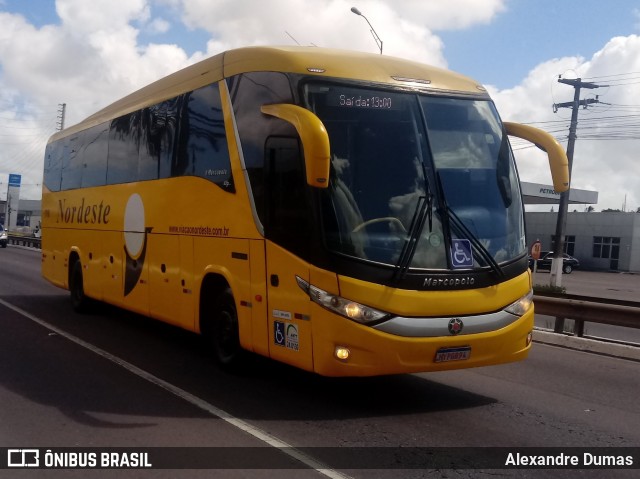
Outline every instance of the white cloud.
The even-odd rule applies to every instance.
[[[134,20],[146,20],[149,16],[148,4],[147,0],[128,0],[124,1],[106,0],[92,0],[89,5],[85,0],[56,0],[56,11],[64,26],[68,27],[69,31],[79,35],[100,31],[117,31],[124,27]]]
[[[442,30],[463,29],[478,24],[487,24],[499,13],[505,10],[505,0],[484,0],[480,2],[476,0],[452,0],[442,1],[404,0],[406,1],[393,3],[399,7],[410,18],[417,23],[423,24],[434,30]]]
[[[146,31],[152,34],[162,34],[167,32],[171,29],[171,23],[162,18],[155,18],[144,27]]]
[[[258,2],[251,0],[182,0],[184,22],[192,28],[200,28],[210,32],[214,40],[210,47],[222,50],[241,46],[270,43],[274,44],[291,43],[286,31],[301,44],[375,52],[377,48],[366,21],[351,12],[350,8],[355,5],[367,18],[384,43],[383,53],[413,59],[440,66],[446,66],[441,40],[432,32],[436,29],[462,28],[477,23],[485,23],[504,8],[504,0],[494,0],[479,2],[472,0],[454,0],[446,2],[427,2],[420,0],[399,2],[391,0],[319,0],[312,2],[301,0],[275,0],[267,2]]]
[[[573,165],[572,187],[599,191],[599,203],[596,209],[611,208],[621,208],[626,195],[628,208],[636,209],[640,204],[640,166],[638,150],[638,140],[612,140],[612,135],[635,130],[635,138],[640,137],[640,128],[631,126],[636,120],[624,116],[640,113],[640,84],[637,74],[628,76],[636,80],[623,81],[624,77],[609,76],[640,71],[640,36],[632,35],[612,39],[588,60],[578,57],[554,59],[537,66],[519,86],[501,91],[491,88],[492,95],[504,120],[524,122],[563,122],[535,125],[550,131],[556,131],[556,137],[567,140],[571,113],[571,108],[560,109],[554,115],[551,104],[572,101],[574,93],[573,87],[556,82],[558,74],[568,73],[567,78],[579,77],[599,85],[613,85],[595,90],[582,89],[581,99],[599,97],[600,103],[579,110],[578,126]],[[551,180],[545,155],[533,148],[515,151],[522,180],[550,184]],[[616,128],[606,128],[614,122]]]

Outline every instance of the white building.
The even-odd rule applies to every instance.
[[[18,210],[16,220],[16,229],[19,231],[30,232],[40,225],[41,217],[41,200],[28,200],[20,199],[18,205]],[[7,208],[6,201],[0,199],[0,224],[8,226],[6,221],[7,217]]]
[[[593,191],[570,189],[569,204],[565,233],[565,252],[577,258],[582,269],[595,270],[608,270],[630,272],[640,272],[640,213],[618,212],[578,212],[572,205],[597,205],[598,193]],[[532,245],[535,240],[541,240],[543,251],[552,251],[557,221],[557,212],[560,195],[556,193],[551,186],[529,183],[522,183],[522,187],[525,204],[542,204],[555,205],[555,211],[541,212],[527,211],[526,216],[527,245]]]

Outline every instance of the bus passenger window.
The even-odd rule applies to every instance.
[[[276,103],[294,103],[293,96],[288,78],[285,74],[278,72],[249,72],[227,79],[242,149],[243,159],[249,178],[255,206],[260,220],[264,222],[265,200],[264,194],[265,188],[265,141],[270,135],[287,136],[292,137],[296,135],[295,128],[287,122],[263,114],[260,110],[260,105]]]
[[[158,173],[160,178],[166,178],[171,177],[175,151],[176,139],[178,132],[179,111],[182,97],[177,97],[163,102],[159,107],[159,112],[155,117],[151,135],[157,147],[159,147],[158,156],[159,166]]]
[[[162,131],[161,124],[163,123],[165,112],[163,103],[144,108],[141,112],[142,126],[140,131],[138,174],[138,180],[146,180],[157,179],[159,175],[160,142]]]
[[[108,160],[107,183],[114,184],[132,182],[138,180],[138,153],[139,131],[139,112],[135,112],[113,120],[111,124],[109,135]]]
[[[107,166],[107,159],[109,128],[109,124],[106,123],[93,127],[81,133],[82,143],[81,149],[84,167],[82,174],[82,187],[101,186],[106,184]]]
[[[69,138],[69,143],[65,142],[62,169],[62,176],[61,189],[64,190],[79,188],[81,186],[82,170],[83,165],[81,155],[79,151],[82,142],[79,134]]]
[[[198,176],[208,179],[224,189],[231,192],[235,191],[231,174],[231,169],[220,96],[217,84],[213,84],[185,94],[181,118],[181,130],[176,160],[172,174],[176,176],[187,175]]]
[[[175,137],[177,133],[178,106],[180,102],[180,96],[146,108],[141,111],[141,121],[139,149],[138,179],[142,181],[160,178],[167,178],[171,176],[171,167],[174,156]]]
[[[63,143],[67,140],[60,140],[54,143],[50,143],[46,148],[44,171],[44,185],[51,191],[59,191],[61,187],[62,156],[63,152]]]

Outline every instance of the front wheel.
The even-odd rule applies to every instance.
[[[571,273],[573,269],[571,265],[567,264],[563,266],[563,271],[565,274],[569,274]]]
[[[240,345],[238,320],[235,302],[232,294],[230,288],[228,288],[218,296],[212,313],[211,324],[208,332],[209,340],[216,359],[223,367],[230,368],[235,368],[241,365],[245,357],[245,352]]]

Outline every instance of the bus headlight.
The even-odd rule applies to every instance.
[[[387,319],[391,316],[387,313],[348,299],[327,292],[310,284],[296,275],[296,280],[300,288],[309,295],[310,299],[324,308],[352,320],[362,324],[371,324],[378,323]]]
[[[533,301],[533,292],[531,289],[526,295],[522,297],[518,300],[505,308],[505,312],[506,311],[517,316],[522,316],[532,307]]]

